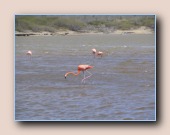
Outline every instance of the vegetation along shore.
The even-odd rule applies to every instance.
[[[59,35],[63,36],[70,35],[91,34],[150,34],[154,33],[155,28],[155,24],[154,15],[123,15],[125,16],[119,15],[67,15],[16,15],[15,22],[15,32],[16,36],[50,36]]]

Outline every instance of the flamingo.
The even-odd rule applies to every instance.
[[[99,51],[98,53],[97,51],[97,55],[102,57],[103,56],[103,52]]]
[[[65,80],[66,78],[69,74],[71,74],[75,76],[79,75],[81,72],[82,71],[84,75],[84,78],[80,81],[83,82],[85,82],[86,79],[91,77],[93,75],[88,71],[86,70],[93,68],[93,66],[87,65],[78,65],[77,73],[71,72],[67,72],[65,75]],[[88,74],[89,72],[89,76],[85,77],[84,71],[85,73],[85,70]]]
[[[32,52],[30,50],[26,52],[26,54],[29,58],[30,57],[31,60]]]
[[[32,52],[30,51],[31,50],[27,51],[26,55],[28,56],[32,56]]]
[[[95,48],[94,49],[93,47],[92,52],[94,56],[95,59],[95,56],[96,52],[97,52]]]

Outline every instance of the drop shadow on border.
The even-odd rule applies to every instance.
[[[18,120],[17,125],[23,128],[24,127],[63,127],[77,127],[75,128],[82,127],[93,127],[91,128],[98,127],[118,127],[122,126],[131,127],[140,127],[138,126],[147,127],[156,127],[160,125],[161,123],[161,109],[162,111],[161,104],[162,95],[160,91],[160,90],[162,82],[161,83],[162,79],[160,75],[161,69],[161,52],[162,54],[161,45],[161,39],[162,34],[161,29],[161,22],[158,17],[156,20],[156,59],[156,121],[117,121],[19,121]]]

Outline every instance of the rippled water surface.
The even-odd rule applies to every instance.
[[[53,36],[16,37],[15,42],[15,119],[18,120],[73,120],[110,120],[114,121],[121,120],[155,120],[155,101],[155,95],[156,91],[155,84],[155,35],[110,35],[105,35],[101,35]],[[87,79],[85,83],[80,83],[83,76],[82,72],[79,76],[68,76],[66,80],[63,75],[69,71],[77,72],[77,66],[80,64],[88,64],[94,66],[94,68],[89,70],[93,75]],[[101,58],[93,58],[91,51],[92,47],[104,52],[104,56]],[[25,55],[27,50],[32,50],[33,56],[30,58]],[[86,76],[89,73],[85,73]]]

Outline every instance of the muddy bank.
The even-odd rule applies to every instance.
[[[20,32],[16,31],[15,34],[17,36],[59,36],[74,35],[90,34],[153,34],[154,32],[153,30],[145,27],[141,27],[137,29],[123,30],[116,30],[112,32],[106,32],[92,31],[88,30],[90,31],[79,31],[79,32],[68,30],[59,30],[55,32],[46,32],[48,31],[36,32],[29,31],[27,32]]]

